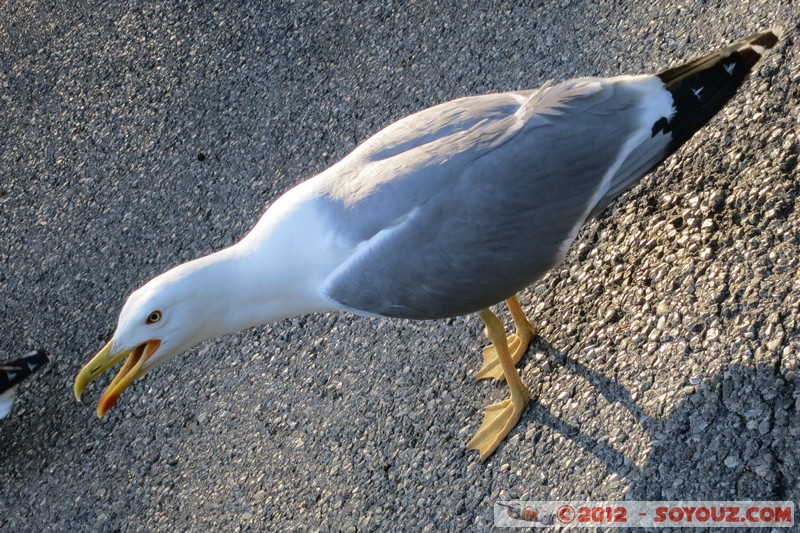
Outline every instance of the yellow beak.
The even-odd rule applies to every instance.
[[[87,363],[77,375],[74,386],[74,393],[77,401],[81,401],[82,394],[89,383],[127,356],[126,360],[119,372],[102,394],[98,403],[97,412],[98,417],[102,418],[117,401],[124,390],[134,381],[143,375],[146,371],[143,367],[144,362],[153,355],[160,345],[160,340],[150,340],[137,346],[133,349],[123,350],[114,354],[110,353],[113,339],[102,348],[100,352]]]

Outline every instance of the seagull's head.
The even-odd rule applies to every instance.
[[[153,368],[203,341],[247,328],[314,312],[341,309],[319,290],[322,280],[338,263],[338,255],[332,254],[329,262],[321,261],[318,247],[307,245],[309,233],[324,231],[313,226],[310,207],[301,209],[308,196],[300,186],[278,199],[265,214],[255,229],[237,243],[225,249],[180,265],[154,278],[129,295],[122,309],[112,339],[79,371],[74,384],[75,396],[79,401],[86,387],[101,374],[123,360],[124,364],[100,398],[97,410],[98,417],[103,417],[116,402],[126,388]]]
[[[212,316],[215,309],[213,298],[209,298],[210,290],[197,280],[200,269],[197,264],[187,263],[169,271],[151,280],[131,294],[122,308],[113,337],[81,370],[75,380],[74,393],[79,401],[86,386],[101,374],[124,359],[124,364],[100,398],[97,409],[98,416],[102,418],[116,402],[124,390],[134,381],[165,361],[217,333]]]

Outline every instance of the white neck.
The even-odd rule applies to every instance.
[[[346,251],[338,249],[335,239],[325,237],[330,235],[314,204],[312,189],[300,186],[280,198],[270,207],[250,233],[233,246],[179,267],[188,269],[194,285],[206,289],[208,295],[205,300],[215,311],[206,323],[208,330],[204,336],[208,338],[250,327],[310,313],[337,309],[336,305],[323,295],[320,288],[324,280],[339,264]],[[308,242],[315,243],[315,249],[309,249]]]

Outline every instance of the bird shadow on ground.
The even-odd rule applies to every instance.
[[[800,431],[800,415],[797,408],[800,401],[800,370],[797,366],[781,369],[777,365],[759,364],[753,367],[734,364],[707,378],[661,419],[648,415],[625,388],[616,381],[564,354],[540,337],[536,348],[543,350],[552,366],[562,366],[589,383],[611,404],[619,404],[632,415],[650,441],[646,460],[637,465],[634,460],[602,440],[588,435],[578,427],[562,420],[540,402],[535,402],[527,415],[528,422],[549,427],[601,461],[609,472],[618,474],[628,484],[624,498],[631,500],[721,500],[742,499],[765,500],[792,500],[800,496],[798,470],[800,451],[795,443]]]

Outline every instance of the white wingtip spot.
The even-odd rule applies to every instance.
[[[725,70],[729,75],[733,75],[734,69],[735,71],[735,66],[736,66],[734,62],[732,62],[723,66]]]
[[[702,92],[704,88],[702,87],[700,87],[696,89],[692,89],[692,91],[695,97],[699,100],[701,99],[701,92]]]

